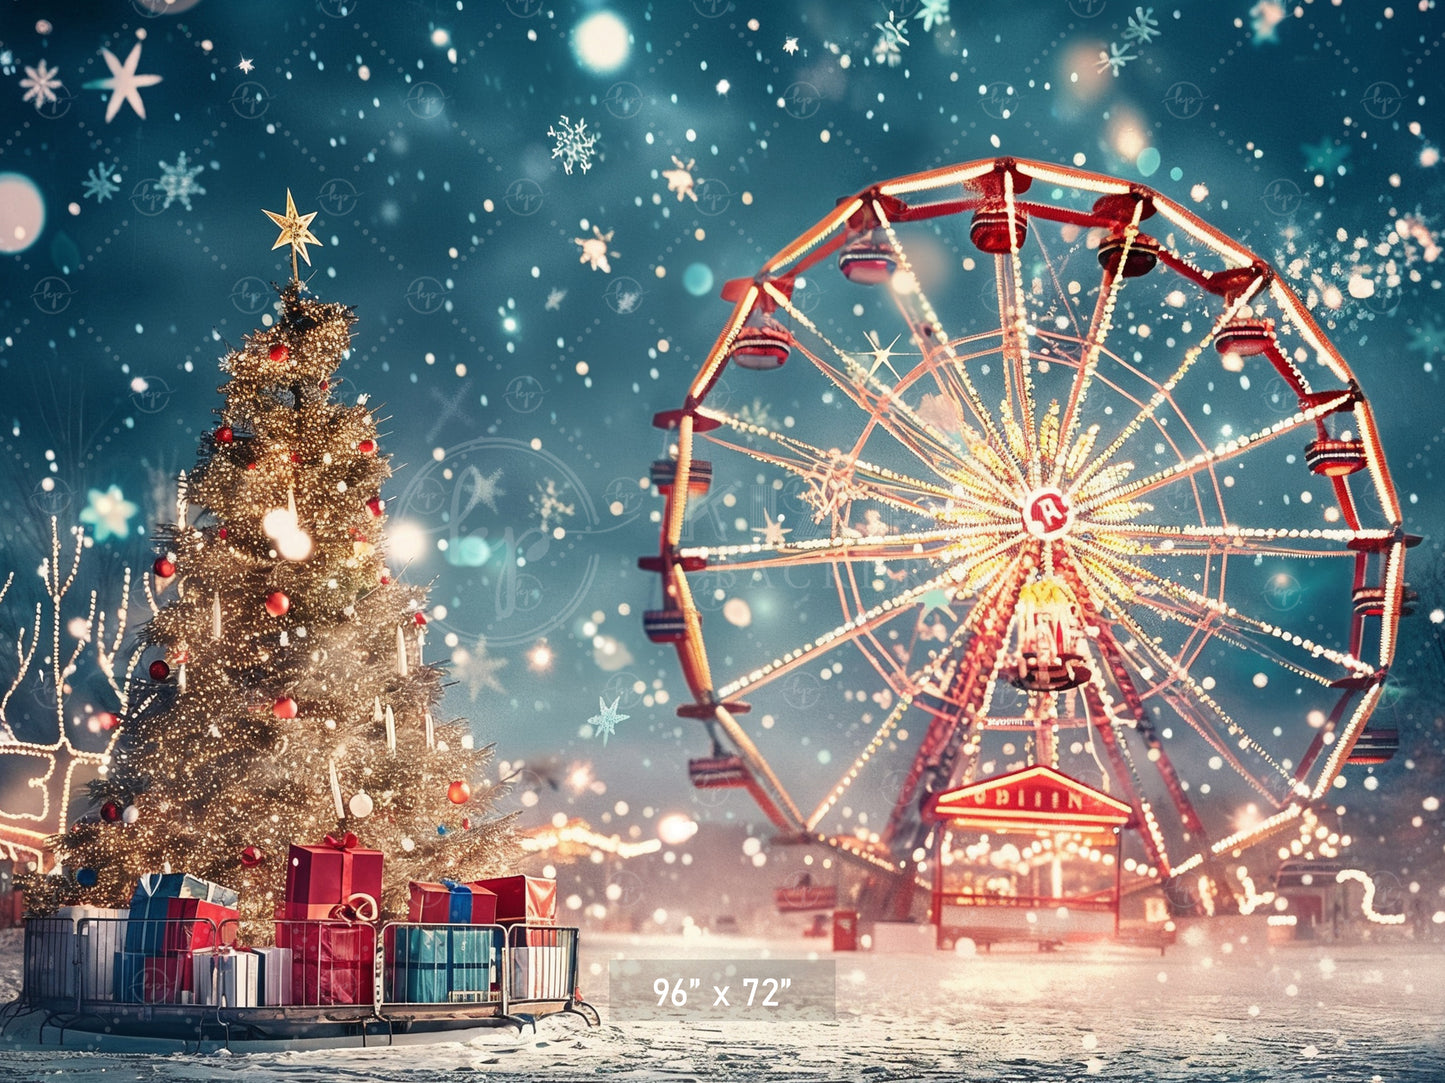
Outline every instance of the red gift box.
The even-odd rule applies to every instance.
[[[165,952],[185,952],[235,943],[239,918],[237,909],[197,899],[173,898],[168,901],[162,946]]]
[[[292,949],[292,972],[291,1003],[306,1005],[367,1004],[374,1001],[376,931],[373,925],[358,923],[278,920],[276,926],[277,946]]]
[[[323,845],[315,846],[292,845],[289,850],[285,894],[285,918],[297,920],[322,920],[338,918],[372,920],[376,917],[382,890],[382,851],[359,848],[355,834],[348,833],[339,838],[328,835]]]
[[[452,881],[430,882],[410,881],[409,886],[409,900],[408,921],[415,923],[441,923],[490,924],[497,920],[497,895],[480,883],[457,883]]]
[[[474,885],[484,888],[494,893],[497,899],[495,920],[500,923],[521,922],[537,924],[556,924],[556,880],[520,875],[477,880]]]

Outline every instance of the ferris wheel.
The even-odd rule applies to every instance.
[[[925,802],[950,787],[1041,764],[1113,796],[1130,807],[1142,874],[1166,884],[1299,823],[1326,802],[1344,765],[1388,760],[1398,736],[1367,725],[1394,653],[1397,621],[1408,601],[1402,563],[1409,544],[1370,406],[1349,367],[1281,277],[1261,258],[1176,203],[1139,184],[1035,162],[1000,157],[902,177],[847,198],[747,278],[724,288],[733,311],[678,407],[653,419],[666,436],[651,478],[665,500],[658,553],[639,562],[660,576],[659,604],[643,617],[650,639],[674,646],[691,699],[678,714],[701,721],[713,745],[689,765],[696,786],[745,788],[784,834],[828,841],[905,872],[926,853]]]

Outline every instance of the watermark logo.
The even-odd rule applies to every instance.
[[[60,478],[48,477],[39,482],[32,491],[30,499],[34,507],[43,515],[52,516],[64,515],[72,505],[75,496],[69,484]]]
[[[1296,608],[1302,600],[1303,588],[1295,577],[1285,572],[1278,572],[1271,576],[1262,593],[1265,602],[1272,609],[1283,612]]]
[[[481,437],[450,449],[440,460],[428,462],[388,511],[423,534],[410,574],[416,581],[433,580],[431,599],[446,609],[431,622],[467,642],[485,636],[488,649],[529,644],[570,619],[589,592],[600,561],[596,544],[587,537],[601,526],[592,498],[567,461],[528,442],[496,437]]]
[[[237,280],[230,293],[229,298],[238,311],[247,315],[257,315],[266,308],[272,291],[265,281],[255,276],[246,276]]]
[[[1089,19],[1096,17],[1102,13],[1106,6],[1106,0],[1067,0],[1068,7],[1077,17]]]
[[[1361,104],[1368,114],[1377,119],[1388,119],[1393,117],[1399,112],[1405,97],[1394,84],[1378,80],[1367,88],[1361,100]]]
[[[76,291],[71,287],[65,279],[57,276],[47,276],[39,281],[32,290],[31,299],[39,311],[48,315],[56,315],[66,310]]]
[[[534,17],[542,12],[544,8],[543,0],[506,0],[507,9],[514,17],[528,19]]]
[[[318,0],[317,5],[319,11],[326,16],[334,18],[345,18],[355,13],[359,5],[359,0]]]
[[[438,85],[424,80],[412,86],[405,97],[406,109],[419,119],[428,120],[440,117],[445,107],[446,95]]]
[[[243,119],[254,120],[261,118],[268,111],[271,97],[268,91],[260,82],[247,81],[238,85],[231,94],[229,102],[234,112]]]
[[[636,477],[624,477],[613,478],[604,489],[604,500],[606,508],[617,519],[631,519],[642,511],[645,500],[645,494]]]
[[[62,85],[53,89],[54,99],[43,101],[37,104],[36,111],[38,115],[48,120],[54,120],[59,119],[67,115],[77,95],[73,94],[66,86]]]
[[[360,194],[350,181],[340,178],[333,178],[323,184],[317,194],[317,200],[322,209],[328,214],[341,215],[350,214],[356,207]]]
[[[513,378],[508,384],[503,397],[509,408],[518,413],[527,414],[534,412],[540,407],[545,397],[545,389],[539,380],[528,374],[522,374]]]
[[[641,284],[636,280],[627,276],[617,276],[610,281],[604,294],[604,300],[612,311],[620,315],[629,315],[637,311],[641,304],[644,294]]]
[[[611,85],[603,99],[603,104],[611,116],[620,119],[630,119],[636,117],[641,112],[644,102],[644,97],[640,88],[632,82],[622,81]]]
[[[996,81],[984,87],[981,97],[980,106],[987,115],[996,119],[1006,119],[1017,110],[1019,98],[1012,84],[1002,81]]]
[[[148,414],[156,414],[165,409],[173,395],[173,390],[164,379],[154,376],[136,378],[132,383],[131,402],[138,411]]]
[[[715,216],[725,212],[731,204],[732,194],[727,184],[720,179],[706,178],[697,183],[694,188],[698,212],[707,216]]]
[[[1304,197],[1304,193],[1294,181],[1288,178],[1277,178],[1266,185],[1261,198],[1270,213],[1281,216],[1296,213]]]
[[[692,0],[694,9],[704,18],[712,19],[721,17],[731,11],[733,7],[731,0]]]
[[[790,708],[797,711],[808,711],[816,707],[822,697],[821,681],[810,673],[796,671],[783,680],[783,698]]]
[[[1162,101],[1168,112],[1177,119],[1185,120],[1194,118],[1202,112],[1207,96],[1196,84],[1186,81],[1180,81],[1170,85]]]
[[[780,105],[788,115],[796,119],[807,119],[817,113],[821,104],[821,95],[812,83],[801,81],[792,84],[785,90],[780,101]]]
[[[443,308],[451,291],[445,284],[431,276],[420,276],[411,282],[405,294],[408,305],[419,314],[426,315],[434,314]]]
[[[165,207],[166,193],[157,178],[141,179],[134,187],[130,197],[131,206],[139,213],[148,217],[153,217],[162,213]]]
[[[512,182],[507,188],[504,198],[504,203],[513,214],[525,217],[536,213],[543,206],[543,191],[538,183],[528,178],[522,178]]]

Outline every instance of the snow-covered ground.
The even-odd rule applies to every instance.
[[[682,1022],[641,1022],[615,1016],[608,1001],[609,960],[676,959],[681,974],[690,960],[737,959],[739,979],[752,961],[806,958],[807,941],[584,934],[582,991],[603,1013],[603,1027],[593,1031],[569,1016],[541,1021],[537,1033],[491,1032],[476,1040],[416,1047],[198,1056],[82,1053],[23,1047],[12,1038],[0,1042],[0,1079],[17,1082],[61,1079],[68,1083],[237,1079],[250,1083],[333,1083],[348,1080],[429,1080],[445,1076],[497,1080],[758,1080],[779,1081],[1010,1080],[1248,1081],[1329,1080],[1435,1083],[1445,1079],[1445,945],[1402,942],[1342,945],[1266,943],[1222,926],[1190,933],[1164,957],[1140,948],[1071,946],[1047,955],[1022,946],[997,946],[991,955],[821,953],[836,962],[836,1023],[723,1019],[702,1008]],[[0,938],[0,999],[12,996],[18,982],[18,939]]]

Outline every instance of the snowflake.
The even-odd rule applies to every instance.
[[[575,504],[567,504],[562,501],[556,487],[556,482],[550,478],[544,483],[537,486],[538,494],[531,499],[538,516],[540,529],[545,532],[550,532],[554,522],[564,517],[571,517],[575,515]]]
[[[881,23],[874,23],[874,28],[879,30],[882,37],[899,46],[905,46],[909,43],[900,21],[896,20],[894,12],[890,10],[888,18]]]
[[[1407,328],[1409,340],[1406,346],[1406,351],[1423,353],[1433,357],[1445,352],[1445,325],[1433,319],[1428,323]]]
[[[85,198],[95,197],[98,203],[102,203],[119,191],[118,182],[121,176],[117,171],[120,163],[110,167],[103,161],[89,171],[87,178],[83,183]]]
[[[484,475],[474,466],[468,466],[460,481],[470,487],[465,509],[455,518],[460,522],[479,504],[485,504],[493,513],[498,511],[496,499],[506,493],[498,484],[504,472],[499,468],[488,474]]]
[[[88,490],[86,506],[79,513],[79,519],[83,523],[94,527],[95,541],[102,542],[111,537],[123,539],[130,535],[130,521],[140,510],[138,505],[126,498],[119,486],[113,484],[105,491],[94,489]]]
[[[1141,45],[1149,43],[1152,39],[1160,34],[1158,21],[1154,18],[1152,8],[1136,7],[1134,15],[1128,17],[1127,26],[1122,35],[1126,41],[1134,41]]]
[[[595,715],[588,719],[589,725],[593,727],[593,731],[602,735],[605,746],[609,737],[615,734],[617,724],[631,716],[619,713],[620,696],[609,705],[603,698],[599,696],[599,714]]]
[[[799,45],[799,39],[793,35],[785,38],[783,47],[784,51],[790,55],[794,55],[798,51]]]
[[[609,251],[609,245],[615,230],[603,234],[599,227],[593,226],[593,237],[587,238],[576,237],[572,240],[582,249],[579,262],[588,264],[593,270],[599,270],[606,274],[611,272],[609,257],[619,255],[614,251]]]
[[[697,203],[697,196],[694,190],[695,181],[692,174],[696,159],[690,159],[685,163],[674,155],[672,160],[676,168],[662,171],[662,176],[668,181],[668,190],[677,194],[678,201],[682,202],[685,198],[690,198]]]
[[[619,314],[629,314],[635,311],[641,299],[641,293],[637,291],[620,290],[615,296],[614,303]]]
[[[886,36],[880,36],[873,48],[872,54],[875,62],[881,65],[885,64],[890,67],[896,67],[902,60],[901,51],[897,43]]]
[[[158,183],[165,196],[162,209],[167,208],[175,201],[180,201],[186,210],[192,210],[190,199],[191,195],[205,195],[205,189],[194,180],[205,167],[201,165],[189,167],[187,156],[184,151],[178,152],[175,166],[170,166],[162,160],[158,163],[163,171]]]
[[[950,0],[924,0],[916,17],[922,21],[925,32],[931,31],[935,26],[949,21],[949,12]]]
[[[595,152],[596,134],[587,132],[585,119],[580,118],[574,128],[567,116],[561,115],[559,124],[549,127],[547,134],[556,141],[551,157],[561,160],[565,173],[570,175],[576,167],[584,174],[590,170]]]
[[[481,692],[490,690],[505,695],[506,691],[497,674],[508,665],[507,659],[492,657],[487,650],[487,642],[485,636],[478,639],[474,650],[469,651],[460,645],[454,649],[450,658],[453,672],[458,674],[466,684],[470,698],[475,702]]]
[[[33,99],[37,109],[48,103],[57,102],[56,92],[61,86],[61,82],[57,79],[59,68],[48,68],[46,61],[42,59],[36,67],[25,67],[26,77],[20,80],[20,86],[27,89],[21,101],[29,101]]]
[[[1128,45],[1122,46],[1117,43],[1110,43],[1108,51],[1100,51],[1097,69],[1101,74],[1108,70],[1115,78],[1125,65],[1131,61],[1137,59],[1136,55],[1127,52]]]
[[[566,295],[567,291],[563,289],[552,287],[549,292],[544,305],[546,311],[556,311],[560,310],[561,304]]]

